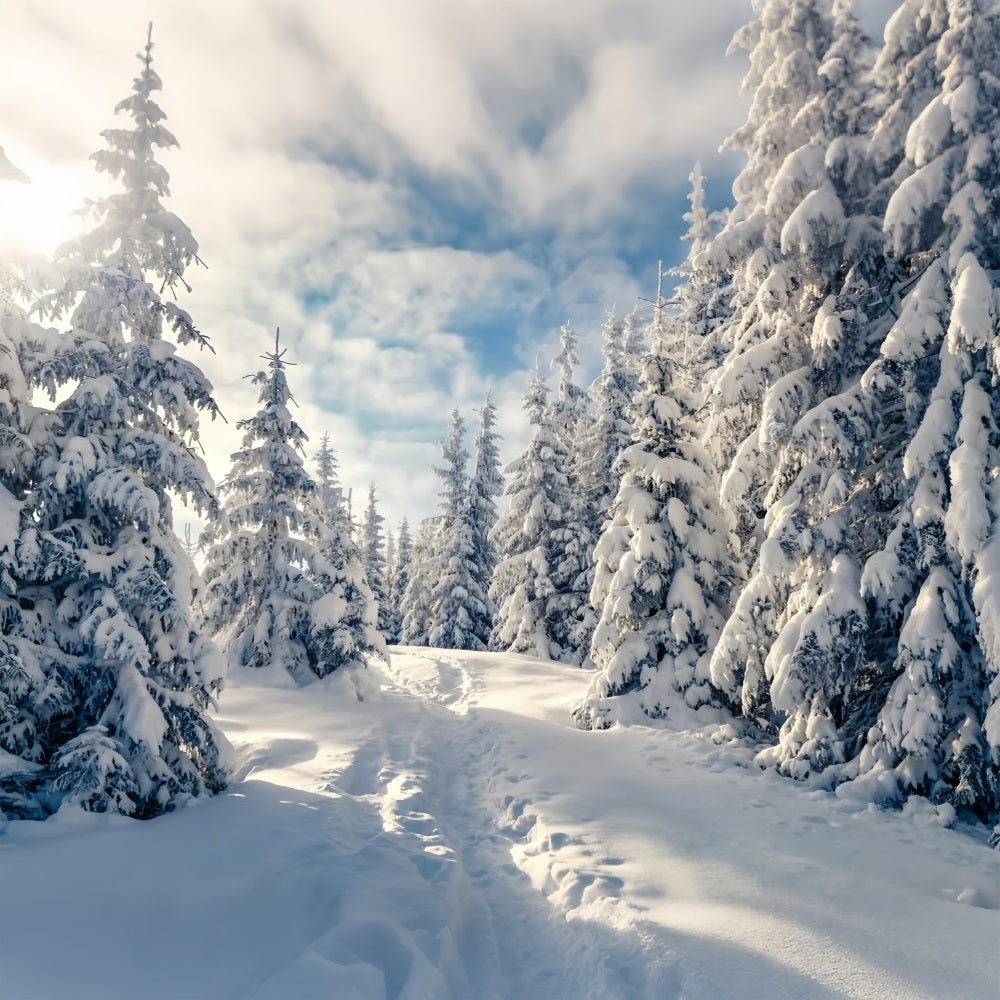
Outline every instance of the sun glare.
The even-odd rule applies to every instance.
[[[93,191],[94,173],[91,165],[55,166],[44,160],[12,149],[3,150],[11,164],[28,178],[29,183],[0,179],[0,251],[47,254],[80,229],[82,223],[71,214],[82,206],[85,194]]]

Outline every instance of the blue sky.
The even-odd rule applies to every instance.
[[[8,6],[0,48],[0,144],[35,183],[0,189],[0,243],[42,252],[75,229],[67,213],[101,189],[86,157],[101,146],[99,131],[114,124],[113,106],[128,93],[148,20],[154,21],[155,65],[165,84],[160,100],[182,148],[162,157],[172,177],[172,207],[194,230],[209,268],[190,274],[193,293],[182,302],[215,343],[217,356],[203,359],[230,423],[204,430],[209,468],[221,479],[238,440],[234,425],[256,402],[241,376],[255,369],[279,324],[297,366],[290,375],[301,421],[315,441],[328,430],[341,460],[343,479],[360,497],[374,478],[390,525],[434,511],[436,482],[431,471],[454,406],[470,419],[490,388],[499,404],[506,461],[523,446],[525,430],[520,408],[528,368],[553,356],[560,325],[568,319],[581,336],[587,379],[599,368],[599,329],[607,308],[626,311],[655,291],[657,259],[673,266],[684,256],[680,237],[691,166],[701,160],[715,207],[723,207],[739,160],[717,149],[746,111],[739,87],[746,60],[724,54],[734,30],[752,13],[748,0],[374,0],[364,3],[248,0],[79,3],[41,0]],[[870,29],[878,32],[892,0],[860,0]]]

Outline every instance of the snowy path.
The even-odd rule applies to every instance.
[[[401,649],[381,676],[384,692],[359,704],[340,678],[307,690],[237,687],[225,692],[219,721],[234,743],[240,779],[226,795],[147,824],[97,817],[8,826],[0,837],[0,884],[6,902],[0,935],[3,1000],[174,999],[237,1000],[542,1000],[700,1000],[849,997],[909,1000],[985,1000],[999,994],[1000,856],[963,832],[942,829],[931,807],[904,815],[871,814],[747,767],[740,752],[652,730],[579,733],[568,716],[584,680],[576,669],[518,657]]]

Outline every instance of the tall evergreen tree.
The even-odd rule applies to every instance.
[[[549,418],[553,450],[551,460],[559,474],[552,484],[565,482],[565,492],[553,498],[559,507],[559,513],[549,526],[547,545],[551,579],[556,590],[548,603],[548,631],[558,652],[557,658],[582,664],[589,655],[589,645],[596,619],[589,597],[593,576],[593,552],[596,539],[593,531],[595,491],[590,472],[592,461],[580,445],[592,423],[587,394],[576,381],[575,373],[579,363],[576,334],[567,323],[561,330],[561,349],[551,364],[560,375]]]
[[[20,615],[5,624],[18,639],[21,671],[12,686],[9,672],[3,682],[5,696],[19,699],[15,721],[7,714],[5,746],[36,766],[30,780],[19,784],[15,814],[31,815],[64,804],[143,817],[155,815],[190,797],[218,791],[226,782],[216,732],[205,712],[221,683],[222,659],[191,618],[195,571],[172,527],[171,493],[210,518],[218,511],[210,477],[196,452],[199,414],[217,412],[210,385],[197,366],[178,355],[176,345],[207,343],[185,311],[156,291],[186,286],[185,271],[197,258],[197,244],[185,224],[163,206],[169,176],[155,158],[155,150],[177,145],[152,94],[162,86],[152,66],[152,43],[148,39],[131,95],[117,106],[131,124],[103,132],[108,147],[94,156],[98,169],[119,183],[115,192],[90,204],[94,227],[64,248],[59,263],[65,280],[60,290],[42,299],[41,308],[57,318],[68,314],[69,330],[58,338],[31,335],[21,354],[29,386],[62,396],[43,433],[35,437],[33,479],[20,500],[20,534],[16,564],[4,584],[16,587]]]
[[[382,529],[384,518],[378,513],[375,483],[371,482],[369,486],[368,503],[362,528],[364,563],[367,581],[378,608],[377,626],[384,638],[392,640],[395,631],[390,607],[388,603],[386,577],[387,573],[385,547]]]
[[[349,522],[347,503],[339,478],[338,463],[328,432],[324,434],[315,457],[317,472],[316,483],[318,491],[317,497],[325,519],[331,526]]]
[[[826,5],[814,0],[763,0],[755,18],[737,34],[732,46],[747,49],[751,64],[743,85],[753,93],[748,119],[728,140],[727,147],[744,153],[748,159],[732,187],[736,201],[725,226],[706,251],[703,264],[730,271],[732,316],[718,335],[720,349],[729,352],[711,380],[711,403],[706,438],[716,464],[723,472],[722,495],[725,506],[734,514],[746,564],[752,564],[761,538],[760,523],[774,452],[772,443],[765,444],[760,435],[766,391],[802,366],[815,294],[799,278],[796,263],[781,253],[781,233],[793,211],[811,189],[814,176],[823,169],[823,149],[813,141],[813,124],[801,111],[826,87],[818,71],[832,35]],[[795,408],[794,385],[785,390],[786,414],[790,419]],[[780,438],[791,425],[772,424]]]
[[[609,312],[603,328],[603,369],[589,390],[595,406],[595,416],[591,431],[587,436],[585,446],[591,465],[586,471],[587,488],[592,499],[590,527],[596,538],[601,530],[617,491],[619,479],[614,470],[615,463],[622,452],[631,442],[633,431],[629,410],[638,387],[641,359],[630,354],[626,340],[625,323]]]
[[[864,592],[899,631],[893,686],[854,766],[881,799],[890,801],[915,790],[995,817],[1000,799],[1000,733],[996,724],[997,670],[998,610],[994,596],[999,530],[992,471],[997,467],[1000,418],[992,389],[999,375],[996,347],[1000,266],[992,208],[1000,198],[1000,159],[994,139],[1000,124],[1000,13],[993,4],[971,0],[949,0],[920,8],[905,3],[887,31],[887,43],[909,58],[896,60],[927,84],[927,44],[933,44],[936,87],[924,89],[925,106],[909,105],[912,122],[906,132],[905,159],[893,176],[895,187],[886,207],[885,228],[903,297],[869,380],[873,388],[895,395],[908,418],[900,422],[902,453],[898,505],[885,546],[868,560],[862,581]],[[899,99],[883,115],[883,131],[900,131]],[[917,37],[917,27],[940,30],[938,41]]]
[[[734,577],[728,545],[730,532],[714,494],[716,478],[710,459],[698,440],[700,428],[695,418],[698,399],[682,379],[686,322],[698,323],[698,314],[668,320],[658,291],[651,337],[653,349],[642,365],[639,389],[632,410],[636,441],[622,452],[617,467],[622,480],[607,523],[595,549],[597,568],[591,597],[600,614],[590,653],[597,670],[588,695],[575,714],[580,725],[591,728],[650,718],[689,717],[692,710],[711,703],[722,707],[726,698],[712,685],[710,658],[729,609]]]
[[[44,732],[47,721],[45,698],[46,674],[24,632],[24,611],[19,599],[18,546],[22,525],[32,519],[25,503],[37,478],[37,456],[51,434],[51,419],[31,402],[31,393],[21,363],[23,352],[47,333],[32,322],[21,304],[32,290],[15,262],[0,261],[0,628],[0,747],[7,755],[4,775],[0,781],[0,814],[41,816],[43,812],[34,792],[42,772],[40,762],[46,751]],[[0,175],[0,181],[17,181],[17,177]]]
[[[491,537],[497,548],[499,558],[490,586],[490,595],[497,607],[497,619],[489,644],[491,650],[521,652],[545,658],[568,659],[571,653],[554,641],[549,631],[549,603],[557,591],[551,576],[552,559],[550,535],[553,526],[561,523],[562,509],[558,502],[569,493],[565,474],[555,465],[554,458],[560,447],[556,440],[547,400],[548,388],[536,369],[523,403],[533,432],[525,453],[507,467],[509,506],[499,519]]]
[[[488,615],[476,632],[484,644],[488,643],[497,609],[487,593],[497,559],[495,547],[490,537],[499,517],[496,498],[502,495],[504,487],[498,443],[500,436],[495,430],[497,410],[489,393],[480,414],[480,426],[475,445],[475,464],[469,490],[469,512],[474,553],[475,575],[480,588],[485,595]]]
[[[404,599],[413,561],[413,541],[410,531],[408,519],[404,516],[399,529],[396,548],[396,557],[390,570],[389,587],[389,600],[396,616],[397,625],[395,642],[403,642]]]
[[[385,556],[385,594],[380,609],[384,606],[384,612],[386,623],[382,633],[388,643],[395,643],[399,641],[401,628],[401,617],[399,611],[399,605],[393,589],[393,583],[398,571],[398,561],[397,538],[390,529],[386,533]]]
[[[452,428],[443,448],[444,467],[434,469],[443,482],[441,498],[442,520],[435,578],[430,595],[428,645],[440,648],[482,650],[486,648],[491,621],[489,599],[484,589],[478,557],[467,475],[468,453],[464,446],[464,421],[456,409],[452,415]]]
[[[377,629],[377,607],[357,551],[345,530],[339,535],[339,553],[332,549],[333,532],[321,514],[316,485],[305,470],[302,456],[306,435],[288,411],[291,398],[283,356],[276,339],[274,352],[264,356],[268,367],[249,377],[259,389],[260,409],[254,417],[240,421],[237,426],[244,431],[243,447],[232,456],[233,466],[221,488],[227,496],[224,521],[209,528],[203,618],[234,665],[286,672],[300,685],[351,664],[362,665],[369,655],[385,656],[385,644]]]
[[[789,155],[791,164],[813,154],[821,166],[806,191],[785,198],[790,209],[780,234],[783,264],[792,266],[800,291],[786,306],[784,319],[805,334],[797,349],[801,365],[765,386],[754,451],[769,458],[757,472],[761,544],[759,556],[717,648],[713,662],[717,674],[739,679],[743,711],[767,727],[780,727],[779,745],[771,755],[779,766],[800,777],[845,759],[845,728],[872,682],[868,613],[858,588],[863,547],[871,545],[874,490],[857,490],[872,464],[875,410],[865,396],[860,377],[877,352],[880,327],[883,264],[880,235],[871,213],[875,174],[866,148],[871,104],[868,71],[872,50],[846,1],[833,6],[830,44],[818,66],[828,88],[811,96],[798,113],[814,132],[808,146]]]
[[[436,582],[439,568],[438,554],[441,544],[442,518],[438,516],[423,519],[419,524],[412,546],[412,559],[406,580],[401,589],[402,641],[406,645],[427,646],[431,620],[431,591]]]

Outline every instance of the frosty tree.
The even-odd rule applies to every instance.
[[[22,526],[31,519],[25,502],[36,479],[36,446],[44,442],[49,432],[48,419],[39,407],[30,405],[30,389],[21,366],[22,353],[47,334],[32,322],[19,303],[30,289],[14,262],[0,261],[0,626],[0,749],[8,755],[0,783],[0,814],[41,816],[43,812],[33,793],[41,771],[39,762],[46,752],[44,733],[38,730],[47,718],[44,709],[45,670],[39,668],[31,643],[24,634],[24,611],[18,598],[19,580],[18,545]],[[17,181],[19,177],[0,174],[0,180]]]
[[[324,518],[330,527],[341,526],[350,522],[347,504],[339,478],[337,458],[328,433],[324,433],[318,450],[315,455],[317,474],[316,478],[317,498]]]
[[[44,298],[41,307],[57,318],[68,315],[68,330],[58,337],[31,335],[22,353],[28,384],[63,398],[32,436],[36,463],[32,483],[22,483],[20,538],[16,562],[4,588],[16,587],[20,617],[4,625],[16,634],[21,664],[2,679],[6,707],[17,700],[16,717],[3,720],[4,747],[33,764],[31,776],[18,782],[15,813],[33,815],[63,804],[142,817],[155,815],[188,798],[220,790],[226,782],[215,731],[204,713],[221,681],[222,659],[194,622],[190,611],[195,573],[172,525],[171,493],[210,518],[217,512],[211,480],[195,448],[200,414],[217,412],[209,384],[197,366],[178,355],[176,344],[206,344],[187,313],[157,291],[185,286],[184,272],[197,258],[197,244],[185,224],[163,206],[169,180],[154,152],[176,144],[152,95],[161,85],[152,65],[152,43],[148,39],[131,95],[116,106],[131,122],[103,133],[108,147],[94,156],[97,168],[118,182],[117,191],[90,204],[95,227],[63,249],[59,263],[65,279],[62,288]]]
[[[392,639],[395,629],[387,596],[385,543],[382,528],[384,519],[377,509],[376,490],[374,482],[369,484],[368,503],[362,528],[364,565],[367,582],[378,607],[377,627],[384,638]]]
[[[387,642],[394,643],[399,641],[401,626],[401,617],[399,613],[399,605],[393,590],[393,582],[397,576],[399,558],[397,548],[397,538],[390,529],[386,532],[385,555],[385,594],[383,602],[385,608],[386,624],[382,631]]]
[[[735,498],[755,482],[761,541],[757,560],[713,657],[717,676],[739,680],[743,712],[766,728],[780,727],[778,748],[761,757],[800,777],[844,760],[847,745],[842,730],[853,711],[857,693],[871,681],[868,613],[859,591],[861,550],[872,541],[875,493],[866,479],[871,473],[875,412],[861,384],[861,375],[876,353],[884,314],[881,239],[870,210],[875,180],[865,133],[870,124],[870,45],[856,24],[849,2],[834,3],[830,41],[817,70],[830,87],[808,98],[798,115],[813,131],[809,143],[790,154],[774,183],[788,211],[780,233],[780,253],[798,291],[771,319],[775,329],[796,330],[798,365],[763,385],[760,423],[745,453],[757,454],[756,467],[731,466],[726,495]],[[789,180],[810,156],[820,165],[802,191]]]
[[[480,425],[475,444],[475,465],[469,488],[469,514],[474,552],[475,574],[481,590],[486,594],[489,614],[488,625],[480,635],[484,642],[488,642],[495,614],[495,607],[487,592],[496,562],[496,550],[489,537],[498,520],[497,498],[503,494],[504,484],[500,463],[498,442],[500,435],[495,431],[497,410],[489,393],[480,414]]]
[[[591,529],[596,538],[602,528],[617,490],[619,479],[613,467],[622,452],[632,441],[633,428],[629,410],[638,388],[641,359],[627,342],[629,333],[636,328],[635,313],[623,322],[612,314],[607,316],[603,329],[603,369],[589,391],[595,405],[593,426],[586,443],[591,463],[586,476],[591,497]]]
[[[418,527],[412,546],[412,558],[405,581],[401,586],[402,642],[409,645],[428,646],[428,635],[431,624],[430,610],[431,606],[431,592],[436,580],[439,567],[438,555],[441,543],[441,517],[430,517],[422,520]]]
[[[397,624],[395,641],[403,641],[404,595],[406,591],[413,559],[413,541],[410,531],[408,519],[404,516],[400,526],[396,542],[396,556],[390,568],[389,587],[389,601],[396,617]]]
[[[823,146],[814,142],[812,123],[801,112],[824,87],[818,68],[832,36],[826,6],[814,0],[766,0],[758,6],[757,17],[738,33],[732,45],[748,50],[751,65],[743,85],[754,93],[747,121],[728,139],[728,147],[746,153],[747,161],[733,185],[736,202],[724,228],[705,250],[700,265],[732,274],[730,297],[734,315],[719,332],[719,348],[728,352],[722,365],[711,377],[711,404],[706,435],[715,462],[723,472],[722,498],[735,517],[746,563],[752,563],[761,537],[759,530],[774,447],[764,444],[759,433],[767,390],[803,365],[815,293],[799,278],[797,261],[782,255],[782,231],[793,212],[810,190],[816,173],[823,168]],[[786,434],[796,406],[793,384],[784,391],[786,425],[772,425],[775,432]]]
[[[575,713],[580,726],[593,728],[666,716],[688,718],[693,710],[713,702],[721,706],[726,699],[711,685],[710,656],[727,615],[734,580],[728,548],[729,530],[714,494],[716,478],[709,458],[699,442],[699,428],[694,416],[696,399],[680,378],[686,317],[668,320],[658,291],[651,333],[652,351],[642,364],[639,390],[631,411],[636,441],[623,451],[616,466],[622,481],[596,549],[597,568],[591,597],[600,614],[590,652],[597,670],[588,697]]]
[[[244,432],[242,448],[233,454],[231,471],[220,488],[226,496],[225,519],[209,529],[202,617],[233,665],[288,673],[299,685],[348,665],[363,665],[369,655],[385,655],[385,644],[377,629],[377,610],[360,555],[351,538],[346,522],[339,529],[331,528],[320,514],[316,485],[305,469],[302,456],[306,435],[288,411],[292,398],[286,376],[286,363],[276,335],[274,352],[264,356],[268,368],[248,377],[259,389],[259,411],[236,425]]]
[[[532,433],[526,452],[507,467],[509,507],[500,518],[491,536],[498,553],[498,562],[491,581],[490,594],[497,607],[497,619],[489,644],[491,650],[521,652],[547,658],[568,659],[576,653],[560,647],[549,633],[549,603],[557,591],[552,576],[551,530],[561,523],[562,509],[558,502],[569,494],[566,476],[555,464],[554,458],[561,449],[556,440],[547,401],[548,390],[537,369],[532,378],[524,403]]]
[[[593,424],[587,394],[574,378],[579,363],[576,335],[568,323],[560,331],[561,349],[551,363],[560,375],[548,419],[550,428],[552,451],[549,458],[557,475],[551,480],[554,487],[565,482],[565,491],[552,496],[559,510],[548,528],[547,547],[550,575],[555,591],[548,603],[546,626],[558,652],[556,658],[581,664],[587,659],[591,635],[596,619],[588,598],[593,576],[594,523],[594,506],[597,490],[589,474],[594,464],[580,445]]]
[[[442,481],[440,538],[441,543],[430,593],[428,645],[439,648],[484,650],[489,637],[492,617],[476,543],[466,468],[469,454],[464,446],[464,421],[456,409],[452,415],[452,427],[448,438],[442,447],[444,465],[434,469]]]
[[[993,4],[970,0],[950,0],[946,3],[904,4],[887,29],[887,45],[920,81],[924,107],[897,99],[890,104],[880,124],[883,132],[900,130],[901,107],[913,118],[906,132],[905,159],[893,175],[894,187],[885,211],[885,227],[903,296],[893,325],[868,378],[873,390],[895,398],[906,417],[897,424],[901,470],[898,509],[884,546],[868,560],[861,585],[882,616],[898,629],[894,682],[854,767],[879,799],[891,801],[913,790],[994,816],[997,810],[1000,745],[996,599],[998,534],[995,476],[998,460],[997,355],[998,297],[996,276],[1000,269],[993,212],[1000,193],[1000,161],[995,146],[1000,95],[1000,13]],[[933,48],[936,77],[929,77],[927,50],[936,32],[941,33]]]

